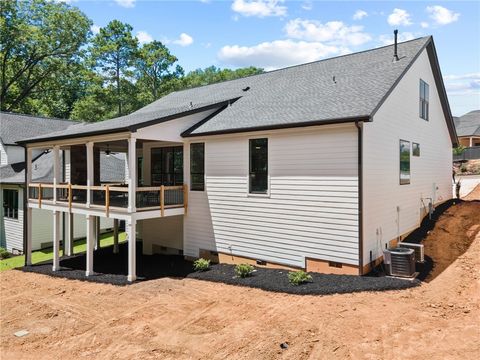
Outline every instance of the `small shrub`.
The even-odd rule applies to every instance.
[[[0,248],[0,259],[5,259],[10,258],[11,255],[10,254],[7,250],[1,247]]]
[[[460,172],[463,173],[467,172],[468,170],[467,166],[464,164],[460,167]]]
[[[202,258],[195,260],[193,265],[195,271],[206,271],[209,269],[211,261],[203,258]]]
[[[288,278],[290,283],[294,285],[299,285],[307,282],[311,282],[312,280],[312,276],[305,272],[301,270],[299,271],[293,271],[288,273]]]
[[[246,264],[240,264],[235,266],[235,274],[241,278],[245,278],[251,276],[254,270],[254,268],[252,265]]]

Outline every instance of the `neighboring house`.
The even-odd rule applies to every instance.
[[[454,117],[455,126],[459,141],[459,144],[465,147],[473,147],[480,146],[480,110],[475,110],[461,116],[459,117]]]
[[[22,253],[24,242],[24,225],[23,220],[24,210],[25,166],[25,149],[14,142],[29,136],[36,136],[54,131],[64,130],[73,125],[79,123],[71,121],[0,112],[0,147],[2,155],[2,164],[0,168],[0,202],[2,206],[0,210],[0,246],[14,253]],[[34,209],[32,217],[32,249],[35,250],[52,245],[52,229],[51,212],[39,209]],[[53,178],[53,157],[52,152],[46,152],[42,150],[32,151],[32,177],[34,181],[45,182],[51,182]],[[119,178],[124,179],[124,160],[112,158],[105,162],[103,173],[108,177],[106,181]],[[72,229],[74,239],[86,237],[85,226],[85,218],[81,216],[76,216],[76,226]],[[103,219],[101,225],[102,231],[113,227],[112,219]],[[66,229],[66,223],[62,216],[61,239]],[[63,176],[63,167],[60,168],[62,178]]]
[[[190,258],[205,257],[229,263],[249,262],[268,267],[298,268],[321,272],[365,274],[375,262],[382,259],[382,250],[419,226],[431,203],[438,204],[452,198],[451,166],[453,145],[458,143],[432,37],[425,37],[398,44],[398,58],[393,45],[215,84],[172,93],[129,115],[97,123],[74,125],[65,130],[20,141],[28,149],[27,176],[32,177],[31,157],[34,151],[51,149],[54,157],[54,180],[50,183],[30,183],[27,218],[30,225],[34,208],[52,210],[54,224],[64,212],[86,216],[87,227],[86,276],[94,272],[94,217],[125,220],[128,225],[128,280],[136,280],[136,241],[141,239],[144,253],[165,252],[178,253]],[[100,184],[97,155],[99,151],[119,151],[128,153],[128,183],[126,187]],[[59,153],[63,151],[70,151],[71,185],[61,185]],[[27,225],[27,262],[30,262],[31,230]],[[54,247],[58,247],[59,229],[53,232]],[[50,187],[61,191],[56,195],[43,192]],[[58,269],[60,257],[54,256],[53,269]]]

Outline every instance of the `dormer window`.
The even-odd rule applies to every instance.
[[[428,121],[429,119],[429,86],[426,82],[421,79],[420,80],[420,87],[419,114],[421,118]]]

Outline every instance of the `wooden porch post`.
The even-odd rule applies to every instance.
[[[93,270],[94,236],[94,217],[91,215],[86,215],[87,234],[86,251],[86,276],[89,276],[93,274]]]
[[[25,186],[27,187],[26,191],[27,199],[25,199],[26,207],[25,212],[26,210],[26,221],[27,225],[26,234],[26,248],[25,250],[26,254],[25,261],[27,266],[32,264],[31,254],[32,250],[32,208],[29,207],[29,185],[31,182],[32,177],[31,173],[32,169],[32,150],[29,148],[27,148],[26,153],[27,153],[26,160],[26,182]]]
[[[114,219],[114,230],[113,234],[114,240],[113,252],[114,254],[118,254],[119,250],[119,221],[118,219]]]
[[[60,229],[60,212],[58,211],[53,211],[53,265],[52,270],[54,271],[58,271],[59,269],[59,251]]]
[[[128,239],[128,275],[127,279],[130,283],[136,280],[136,220],[131,218],[127,221]]]

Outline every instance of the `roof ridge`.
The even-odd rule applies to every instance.
[[[0,111],[0,114],[29,117],[50,120],[61,121],[65,121],[75,123],[80,123],[81,121],[74,120],[70,119],[65,119],[54,117],[49,117],[38,115],[27,114],[14,112],[2,111]]]
[[[394,44],[391,44],[382,46],[363,50],[347,54],[344,54],[327,58],[322,59],[300,64],[293,65],[257,74],[254,74],[239,78],[226,80],[217,82],[212,84],[200,85],[171,92],[164,97],[174,93],[178,93],[194,89],[202,88],[214,85],[221,83],[225,83],[240,80],[247,79],[253,77],[260,76],[264,76],[272,73],[286,70],[290,69],[309,65],[326,61],[355,55],[369,52],[374,51],[388,47],[394,46]],[[398,45],[420,40],[420,39],[424,39],[431,38],[433,35],[429,35],[397,43]],[[160,100],[160,98],[154,101]]]

